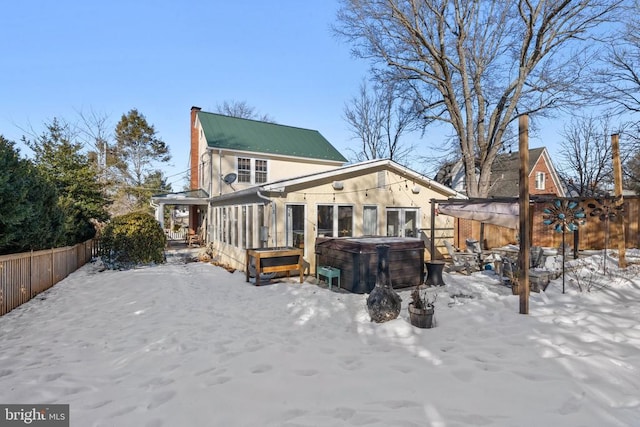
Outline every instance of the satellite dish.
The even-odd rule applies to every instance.
[[[230,185],[235,182],[237,178],[237,174],[235,173],[228,173],[223,177],[223,181],[227,184]]]

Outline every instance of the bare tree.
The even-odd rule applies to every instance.
[[[626,10],[623,19],[623,27],[612,36],[612,40],[607,46],[605,67],[596,71],[596,80],[601,84],[596,95],[612,104],[616,113],[636,113],[640,112],[640,25],[640,19],[638,15],[640,11],[640,4],[639,0],[634,0]]]
[[[108,153],[113,152],[113,147],[110,143],[113,137],[113,125],[109,117],[106,113],[100,113],[91,108],[88,112],[80,110],[78,114],[80,121],[77,126],[78,130],[78,138],[88,150],[89,159],[94,159],[100,171],[101,180],[105,182],[109,180],[109,175],[108,170],[112,163],[112,157]]]
[[[624,179],[626,188],[633,190],[636,194],[640,194],[640,152],[635,151],[628,159],[625,163],[623,170]]]
[[[277,122],[267,114],[262,114],[258,113],[255,107],[251,106],[245,101],[224,101],[222,104],[218,104],[216,110],[218,113],[234,117],[261,121],[273,123]]]
[[[356,161],[360,161],[386,157],[382,146],[382,130],[381,109],[375,95],[369,94],[365,80],[360,85],[359,95],[354,97],[350,100],[350,104],[345,104],[344,111],[344,118],[349,126],[351,132],[361,145],[359,151],[354,151]]]
[[[605,193],[605,186],[612,184],[612,153],[609,139],[612,132],[609,116],[599,118],[589,117],[573,119],[570,124],[566,125],[562,135],[561,152],[564,166],[561,170],[560,176],[570,195],[587,197],[600,196]]]
[[[622,20],[624,26],[620,32],[615,34],[615,39],[608,46],[606,67],[599,70],[596,74],[597,81],[600,85],[596,94],[600,99],[604,99],[611,106],[614,113],[626,118],[627,122],[621,135],[621,144],[626,146],[621,150],[623,166],[623,174],[625,187],[632,189],[640,194],[640,121],[637,116],[640,111],[640,42],[640,1],[632,0]]]
[[[412,147],[402,143],[401,138],[404,133],[418,130],[419,118],[409,101],[403,98],[395,86],[386,86],[380,85],[370,91],[365,80],[361,83],[358,96],[354,96],[344,108],[344,118],[354,136],[360,143],[360,151],[354,151],[356,161],[386,158],[402,163],[405,158],[411,153]]]
[[[636,194],[640,194],[640,122],[636,121],[629,121],[619,130],[620,140],[621,147],[620,152],[622,164],[623,184],[625,188],[633,190]]]
[[[599,0],[570,1],[544,0],[342,0],[335,32],[353,44],[353,53],[358,57],[372,60],[375,73],[387,80],[393,79],[405,82],[413,87],[416,100],[421,105],[423,119],[447,121],[455,131],[465,167],[467,195],[474,197],[486,197],[490,186],[491,167],[501,147],[508,126],[518,114],[542,113],[572,100],[569,89],[575,86],[583,68],[580,59],[594,43],[581,43],[593,29],[610,19],[621,1]]]

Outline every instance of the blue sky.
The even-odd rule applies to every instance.
[[[357,93],[360,82],[367,75],[368,63],[351,58],[347,44],[333,35],[330,28],[335,19],[338,2],[333,0],[223,1],[194,0],[190,2],[114,0],[99,2],[67,0],[37,0],[28,2],[5,2],[0,19],[0,97],[0,134],[17,143],[26,130],[33,129],[40,133],[43,124],[56,117],[72,122],[77,121],[79,111],[107,114],[114,126],[124,113],[135,107],[154,125],[160,137],[169,144],[173,158],[172,165],[164,168],[175,191],[182,189],[181,173],[188,168],[189,136],[189,115],[191,106],[198,106],[207,111],[215,111],[217,105],[226,100],[244,101],[282,124],[318,130],[347,157],[354,144],[342,115],[345,103]],[[441,146],[442,131],[426,133],[428,141]],[[532,137],[529,145],[538,147],[541,143]],[[429,153],[425,140],[420,154]]]

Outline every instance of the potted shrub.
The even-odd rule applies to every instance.
[[[435,308],[434,304],[438,294],[434,294],[432,298],[428,297],[427,290],[421,290],[419,285],[411,292],[411,301],[408,307],[411,325],[421,328],[431,328],[435,325],[433,320]]]
[[[513,269],[508,272],[507,272],[506,276],[508,280],[511,285],[512,293],[514,295],[519,295],[521,286],[520,285],[520,272],[517,270],[513,270]]]

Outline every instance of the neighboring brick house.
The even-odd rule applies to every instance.
[[[548,196],[565,197],[565,192],[547,149],[544,147],[529,149],[529,196]],[[519,198],[519,191],[520,158],[518,152],[498,155],[492,166],[491,183],[487,199],[498,199]],[[454,245],[463,247],[467,238],[481,239],[488,246],[498,245],[506,243],[515,243],[517,236],[517,231],[488,225],[489,232],[481,233],[480,222],[456,218],[452,225],[451,235]],[[458,161],[446,165],[441,168],[435,180],[465,194],[464,170],[462,162]]]
[[[552,196],[565,197],[565,192],[559,178],[555,168],[545,147],[529,149],[529,192],[531,196],[542,195],[548,195]],[[500,197],[519,197],[519,173],[520,163],[519,152],[498,155],[492,167],[491,186],[489,192],[489,197],[499,198]]]
[[[565,197],[565,192],[549,154],[545,147],[529,149],[529,195],[547,195]],[[519,197],[519,177],[520,161],[518,152],[497,155],[492,167],[491,182],[488,198]],[[461,161],[444,165],[436,175],[435,180],[465,195],[466,189],[464,171]]]

